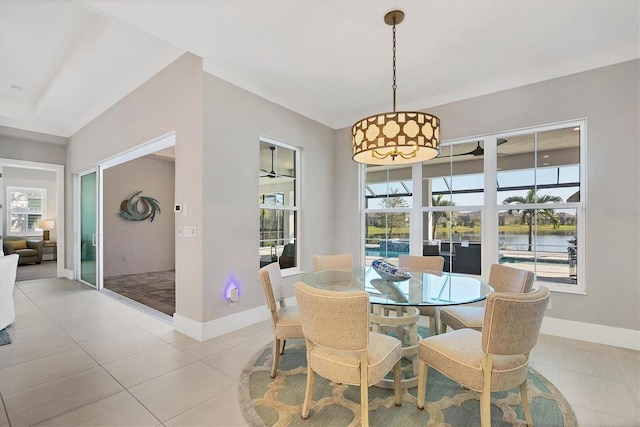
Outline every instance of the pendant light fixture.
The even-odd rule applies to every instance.
[[[435,158],[439,153],[440,121],[438,117],[420,112],[396,112],[396,25],[401,23],[404,18],[404,13],[398,9],[386,14],[384,18],[385,23],[393,27],[393,112],[382,113],[362,119],[354,124],[352,128],[352,138],[353,160],[360,163],[376,165],[396,165],[416,163]]]

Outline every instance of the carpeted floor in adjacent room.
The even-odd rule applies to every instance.
[[[26,264],[18,266],[16,276],[16,282],[49,278],[57,278],[57,261],[50,261],[42,261],[41,264]]]

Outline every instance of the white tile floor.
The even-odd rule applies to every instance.
[[[272,339],[270,324],[266,322],[202,343],[175,332],[169,325],[75,282],[64,279],[47,279],[17,283],[15,295],[17,320],[9,330],[14,343],[0,347],[0,426],[246,426],[238,404],[237,389],[241,371],[252,356]],[[542,335],[533,353],[533,367],[555,384],[573,406],[581,426],[640,426],[640,352]]]

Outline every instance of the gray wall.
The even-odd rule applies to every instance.
[[[173,162],[146,158],[139,158],[104,170],[104,183],[103,204],[104,208],[103,225],[104,234],[103,245],[104,277],[170,270],[175,269],[175,247],[174,228],[175,216],[173,212],[174,196],[174,180],[175,168]],[[121,202],[142,189],[140,196],[152,197],[157,200],[161,209],[152,222],[148,220],[140,221],[127,221],[119,215]]]
[[[585,212],[586,226],[586,259],[585,263],[586,295],[553,293],[553,306],[546,316],[576,321],[637,330],[640,326],[640,192],[638,188],[640,181],[640,127],[639,123],[640,61],[637,60],[427,109],[441,119],[443,140],[474,136],[582,118],[587,118],[587,143]],[[359,229],[357,166],[351,159],[349,128],[338,131],[336,143],[336,170],[340,172],[336,182],[336,216],[342,220],[336,223],[335,241],[337,247],[350,247],[356,254],[360,251],[350,230]]]
[[[258,206],[259,137],[266,136],[301,148],[303,212],[300,217],[301,268],[310,268],[312,254],[333,252],[331,231],[334,225],[333,191],[334,185],[333,143],[336,134],[333,130],[203,72],[200,59],[186,54],[70,138],[68,172],[74,173],[172,130],[176,130],[175,202],[188,205],[187,215],[175,215],[176,226],[196,225],[196,238],[176,238],[176,313],[202,323],[221,317],[264,305],[264,297],[257,280],[259,223]],[[240,302],[231,307],[223,298],[224,289],[230,279],[237,281],[241,289]],[[293,295],[291,284],[297,279],[291,276],[287,280],[289,297]],[[67,213],[71,219],[71,210],[68,204]]]
[[[205,73],[204,84],[204,211],[204,238],[205,316],[208,320],[264,305],[264,294],[258,282],[257,271],[259,267],[258,254],[259,221],[258,204],[259,142],[261,135],[301,148],[301,196],[302,212],[299,219],[299,235],[301,251],[300,268],[312,269],[311,257],[315,254],[329,253],[334,249],[331,234],[333,227],[334,200],[332,190],[334,186],[333,142],[336,134],[333,130],[210,75]],[[240,288],[240,301],[231,307],[222,297],[225,286],[233,278]],[[288,277],[286,281],[286,296],[293,296],[292,284],[298,277]]]
[[[69,176],[113,156],[173,131],[176,135],[175,156],[175,202],[188,204],[188,215],[175,216],[175,228],[186,225],[195,226],[197,231],[195,238],[178,238],[174,228],[176,259],[176,312],[184,317],[203,322],[202,273],[203,253],[202,232],[202,128],[202,59],[190,54],[185,54],[71,137],[68,148],[67,169]],[[71,203],[66,204],[67,219],[72,219]],[[72,232],[67,237],[73,246]],[[72,190],[68,184],[67,191]]]
[[[64,165],[66,161],[66,146],[68,138],[16,129],[0,126],[0,158],[4,158],[27,161],[57,164]]]

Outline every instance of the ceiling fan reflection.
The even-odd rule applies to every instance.
[[[275,172],[274,163],[274,158],[275,146],[270,146],[271,154],[271,169],[272,170],[268,171],[264,169],[259,169],[262,170],[260,171],[265,173],[265,175],[260,175],[260,178],[266,177],[269,178],[277,178],[281,177],[288,178],[295,178],[294,176],[283,174],[277,173]]]
[[[480,141],[477,141],[477,146],[472,150],[468,152],[456,154],[451,155],[454,156],[464,156],[469,155],[476,156],[480,156],[484,155],[484,148],[480,145]],[[497,140],[497,146],[499,146],[507,142],[508,142],[508,140],[501,138]]]

